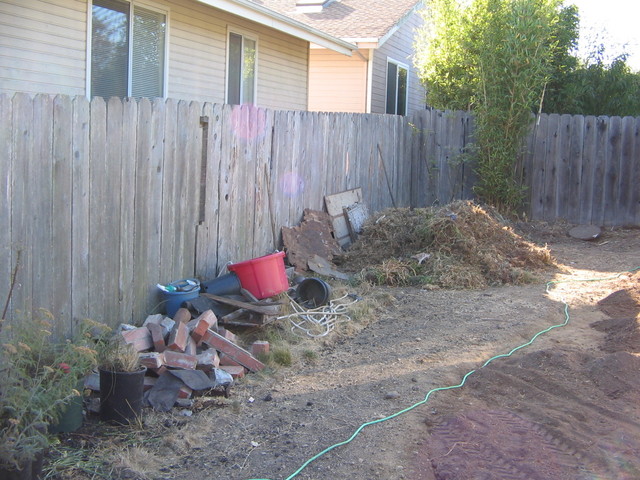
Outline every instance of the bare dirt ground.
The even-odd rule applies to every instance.
[[[313,340],[318,357],[309,362],[296,357],[293,365],[269,375],[250,375],[233,387],[230,399],[217,399],[187,418],[175,411],[163,417],[148,415],[144,427],[156,440],[122,448],[128,452],[122,466],[108,473],[113,478],[213,479],[236,480],[259,479],[443,480],[640,479],[640,273],[629,271],[640,266],[640,230],[608,230],[596,241],[586,242],[567,237],[565,227],[529,227],[530,238],[543,246],[546,242],[565,271],[548,273],[546,281],[557,281],[545,293],[545,283],[471,290],[457,290],[378,287],[369,295],[388,296],[393,300],[379,311],[375,320],[355,333],[335,340]],[[564,323],[537,337],[532,344],[483,366],[487,360],[529,342],[539,331]]]

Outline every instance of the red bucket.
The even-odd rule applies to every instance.
[[[284,264],[284,252],[279,252],[268,255],[245,261],[227,266],[228,270],[235,273],[239,279],[242,287],[259,299],[270,297],[286,291],[289,287]]]

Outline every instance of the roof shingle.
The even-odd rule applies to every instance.
[[[365,0],[336,0],[325,6],[321,12],[313,13],[296,13],[296,0],[250,0],[253,2],[319,30],[335,37],[345,39],[379,39],[383,37],[410,12],[421,0],[383,0],[379,1]]]

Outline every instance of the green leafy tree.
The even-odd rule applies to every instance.
[[[425,11],[425,25],[416,44],[416,65],[427,88],[429,104],[440,109],[474,109],[477,127],[475,134],[478,151],[478,169],[479,181],[475,191],[482,199],[505,211],[516,209],[523,197],[523,188],[517,178],[515,165],[530,125],[532,108],[541,104],[545,88],[559,64],[564,64],[565,51],[575,40],[568,31],[562,39],[558,33],[571,17],[570,12],[563,13],[561,0],[432,0]]]
[[[583,115],[634,116],[640,116],[640,73],[632,72],[626,61],[626,54],[620,55],[607,64],[605,60],[605,49],[604,45],[599,45],[586,61],[577,62],[575,67],[561,76],[562,80],[558,82],[558,88],[545,99],[543,111],[550,113],[567,113]]]

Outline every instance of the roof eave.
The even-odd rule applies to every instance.
[[[257,23],[277,30],[290,35],[324,47],[337,52],[350,56],[357,46],[347,41],[334,37],[300,22],[247,0],[196,0],[199,2],[218,9],[247,19]]]

